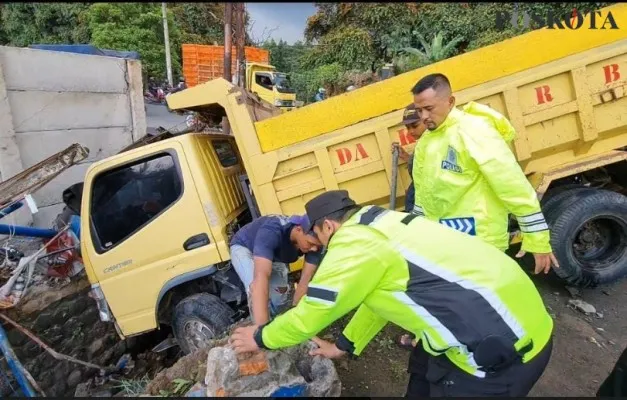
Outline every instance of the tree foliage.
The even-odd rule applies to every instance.
[[[35,44],[74,44],[89,43],[90,33],[85,15],[90,3],[3,3],[0,9],[0,44],[23,47]]]
[[[268,50],[270,55],[270,64],[276,67],[278,71],[289,73],[291,73],[299,70],[300,66],[299,60],[308,52],[310,47],[298,41],[292,45],[288,45],[285,41],[281,40],[277,43],[274,39],[272,39],[263,43],[262,48]]]
[[[182,43],[206,44],[210,45],[217,44],[223,44],[224,40],[224,3],[172,3],[169,7],[173,15],[177,26],[181,32],[181,39]]]
[[[318,66],[335,62],[343,66],[362,69],[369,68],[372,72],[389,60],[388,47],[392,44],[390,38],[398,31],[399,27],[408,26],[417,18],[417,9],[413,3],[315,3],[318,12],[308,19],[304,37],[310,42],[316,42],[319,46],[315,47],[310,57],[305,60],[304,67]]]
[[[166,70],[164,36],[161,7],[159,3],[96,3],[91,5],[88,12],[89,26],[92,32],[92,43],[98,47],[116,50],[131,50],[138,51],[140,55],[145,74],[161,79],[165,78]],[[169,32],[171,49],[180,49],[180,32],[174,21],[172,12],[168,11]],[[171,51],[173,73],[177,74],[181,70],[178,51]]]

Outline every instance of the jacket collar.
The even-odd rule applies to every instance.
[[[433,133],[437,133],[444,132],[445,130],[453,125],[458,122],[463,112],[458,109],[454,106],[452,109],[445,120],[443,121],[441,125],[431,132]]]

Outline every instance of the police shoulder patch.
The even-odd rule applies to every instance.
[[[451,171],[457,173],[462,173],[462,168],[458,164],[458,154],[456,150],[452,147],[448,146],[446,158],[442,161],[441,165],[441,169]]]

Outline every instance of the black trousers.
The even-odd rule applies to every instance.
[[[626,347],[617,361],[613,369],[599,388],[596,394],[597,397],[624,397],[627,393],[627,349]]]
[[[453,364],[444,356],[435,357],[426,352],[419,343],[411,354],[408,370],[410,377],[407,389],[406,397],[482,397],[486,396],[511,397],[522,397],[526,396],[543,373],[549,361],[552,350],[552,338],[540,353],[529,362],[525,363],[518,362],[503,370],[490,374],[484,378],[478,378],[461,370]]]

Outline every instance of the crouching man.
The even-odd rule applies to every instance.
[[[321,259],[319,240],[307,232],[311,229],[307,216],[294,216],[270,215],[261,217],[244,226],[233,236],[230,245],[231,262],[237,274],[248,292],[248,298],[251,315],[255,324],[263,324],[281,312],[288,306],[289,290],[288,278],[289,264],[296,261],[305,253],[305,258],[300,282],[294,295],[295,305],[306,292],[307,286]]]
[[[517,263],[497,248],[479,239],[418,216],[384,209],[376,206],[358,207],[345,191],[330,191],[316,197],[305,205],[316,236],[328,249],[310,284],[306,295],[295,307],[267,324],[236,329],[230,340],[237,353],[289,347],[304,342],[353,309],[357,311],[335,344],[315,339],[320,347],[311,354],[336,358],[348,353],[359,355],[368,343],[389,321],[415,334],[428,356],[427,367],[421,373],[411,372],[407,395],[413,398],[426,384],[430,396],[525,396],[542,374],[551,356],[553,323],[536,288]]]

